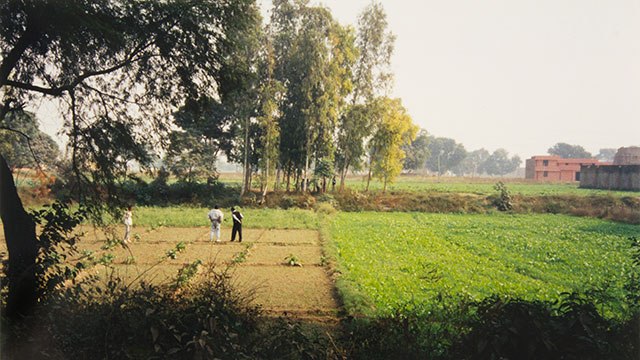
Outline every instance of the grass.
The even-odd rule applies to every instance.
[[[134,207],[134,225],[157,227],[158,226],[182,227],[209,226],[209,221],[207,215],[210,209],[199,207]],[[248,228],[279,229],[318,229],[318,221],[316,213],[310,210],[292,209],[287,210],[277,209],[240,209],[244,216],[243,227]],[[232,221],[229,209],[221,209],[225,215],[224,223],[231,227]]]
[[[639,226],[616,224],[600,220],[559,215],[471,215],[404,213],[341,213],[331,224],[332,251],[336,257],[338,269],[343,274],[339,284],[348,311],[353,313],[390,314],[393,310],[414,302],[429,303],[441,294],[480,300],[492,294],[508,295],[533,300],[556,300],[562,292],[596,289],[603,290],[612,298],[603,311],[611,316],[622,316],[626,310],[622,306],[622,285],[631,266],[628,237],[640,235]]]

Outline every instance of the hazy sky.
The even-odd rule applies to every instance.
[[[501,147],[524,158],[544,153],[558,141],[581,145],[594,154],[601,148],[617,148],[623,146],[640,146],[640,0],[598,0],[381,0],[388,16],[389,28],[397,37],[393,65],[395,80],[394,96],[401,98],[416,123],[435,136],[449,137],[464,144],[467,150],[485,148],[491,151]],[[343,24],[357,24],[357,16],[371,0],[324,0],[312,2],[330,7],[335,18]],[[263,9],[271,7],[269,0],[263,0]]]

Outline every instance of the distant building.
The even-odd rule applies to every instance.
[[[580,188],[586,188],[606,189],[615,190],[627,190],[636,191],[640,190],[640,147],[621,147],[615,155],[613,164],[586,165],[581,168],[582,176],[580,180]]]
[[[525,178],[538,181],[565,182],[580,181],[581,175],[581,165],[591,165],[606,164],[594,159],[576,159],[562,158],[558,156],[534,156],[526,161],[525,174]]]

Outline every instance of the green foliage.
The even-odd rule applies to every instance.
[[[490,157],[490,153],[483,148],[468,153],[466,157],[456,166],[451,170],[458,176],[465,176],[465,175],[473,177],[480,174],[485,173],[484,165],[486,164],[486,160]]]
[[[463,340],[460,353],[456,355],[462,358],[485,359],[513,359],[517,358],[534,359],[630,359],[635,357],[632,343],[626,342],[623,329],[619,323],[606,319],[596,310],[591,299],[573,293],[563,295],[559,303],[553,302],[527,301],[516,299],[501,299],[497,297],[488,298],[477,305],[477,312],[469,325],[472,330]]]
[[[252,245],[247,244],[242,251],[239,252],[235,254],[232,260],[232,264],[238,264],[243,263],[246,261],[249,251],[252,246]]]
[[[635,226],[609,223],[601,220],[553,215],[510,215],[504,214],[468,215],[404,213],[340,213],[334,217],[331,227],[332,246],[337,260],[337,268],[342,274],[340,289],[350,289],[345,297],[345,304],[353,303],[347,297],[362,296],[366,305],[356,309],[346,308],[351,312],[363,311],[370,314],[390,314],[401,305],[411,301],[422,303],[429,307],[439,294],[453,297],[480,300],[495,293],[530,300],[555,301],[561,292],[584,291],[588,289],[601,289],[612,298],[599,305],[606,317],[627,317],[624,287],[630,266],[627,237],[638,232]]]
[[[170,184],[160,178],[161,180],[157,179],[148,184],[142,180],[136,179],[123,182],[119,191],[122,198],[129,199],[139,205],[153,205],[164,206],[172,204],[189,204],[194,205],[209,206],[213,203],[217,203],[222,206],[231,205],[236,201],[240,191],[237,187],[227,186],[223,183],[216,180],[213,180],[206,183],[183,181],[174,182]]]
[[[285,264],[289,266],[293,266],[302,267],[302,263],[300,262],[299,258],[292,254],[290,254],[284,258]]]
[[[235,31],[240,32],[259,22],[255,2],[244,0],[220,3],[207,1],[167,2],[113,0],[115,1],[77,2],[62,5],[56,1],[20,2],[21,1],[0,2],[0,53],[12,55],[2,57],[0,66],[1,114],[19,109],[46,94],[59,102],[59,114],[66,119],[63,131],[69,138],[70,173],[74,179],[68,184],[75,196],[82,199],[85,206],[98,220],[105,209],[117,209],[122,207],[117,184],[128,174],[130,161],[137,161],[143,168],[152,161],[151,153],[168,134],[171,127],[171,113],[188,99],[196,96],[221,97],[220,74],[222,61],[231,45],[228,36]]]
[[[552,147],[548,149],[548,154],[559,156],[563,158],[592,158],[592,155],[581,146],[579,145],[573,145],[560,142],[562,143],[557,143]]]
[[[413,123],[405,108],[402,105],[400,99],[393,99],[383,98],[378,101],[378,109],[380,118],[376,129],[370,142],[370,151],[372,172],[374,176],[382,180],[384,184],[383,191],[386,191],[386,185],[394,180],[401,172],[405,154],[402,148],[410,143],[415,138],[418,128]]]
[[[498,193],[497,197],[495,198],[493,202],[497,209],[501,211],[509,211],[513,209],[513,207],[511,195],[507,187],[503,182],[500,181],[495,184],[494,188]]]
[[[428,144],[430,155],[426,163],[426,167],[431,171],[441,175],[455,168],[464,160],[467,155],[467,152],[462,144],[456,143],[453,139],[430,136]]]
[[[306,210],[293,208],[288,210],[278,209],[258,209],[248,208],[243,210],[243,214],[246,218],[243,222],[243,228],[285,229],[318,229],[318,218],[317,213],[312,210]],[[165,226],[178,227],[185,227],[208,226],[209,222],[206,216],[210,209],[202,207],[136,207],[135,212],[136,220],[136,224],[142,226],[151,226],[160,222],[164,222]],[[225,223],[229,220],[230,217],[225,217]]]
[[[81,235],[73,231],[87,216],[83,209],[72,210],[67,203],[57,202],[43,209],[31,212],[31,216],[41,229],[37,240],[38,251],[36,262],[36,275],[38,279],[39,298],[47,298],[67,280],[75,280],[84,266],[82,260],[87,256],[80,256],[75,263],[71,261],[78,253],[76,245]]]
[[[415,139],[408,145],[403,145],[403,151],[405,152],[406,156],[404,160],[403,169],[411,171],[420,170],[424,168],[430,153],[428,145],[429,139],[427,131],[422,128]]]
[[[509,158],[509,153],[504,149],[497,149],[490,155],[487,158],[481,165],[482,170],[489,175],[505,175],[514,171],[520,166],[521,160],[517,155]]]
[[[21,110],[8,113],[4,118],[0,117],[0,151],[7,162],[10,168],[37,168],[37,165],[45,165],[50,168],[54,166],[60,155],[59,147],[51,137],[40,130],[35,114]],[[11,129],[19,132],[10,131],[5,129]]]
[[[186,244],[185,246],[184,242],[180,242],[176,244],[176,246],[172,249],[168,250],[166,253],[166,257],[170,259],[177,259],[177,256],[178,254],[186,249]]]
[[[179,288],[184,286],[197,275],[198,270],[202,264],[202,261],[198,259],[193,262],[183,265],[178,271],[175,281],[175,287]]]

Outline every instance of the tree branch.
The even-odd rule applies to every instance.
[[[85,80],[92,77],[108,74],[145,58],[144,56],[138,57],[141,52],[153,44],[153,42],[149,42],[143,43],[136,47],[126,59],[119,63],[107,68],[99,70],[86,72],[80,75],[67,84],[55,87],[44,87],[40,86],[7,79],[2,83],[0,85],[5,85],[16,88],[40,93],[53,96],[61,96],[63,92],[68,92],[73,90],[77,86]]]

